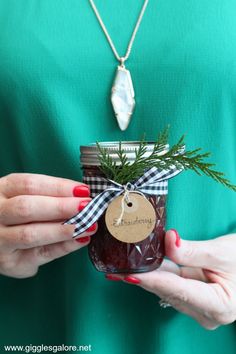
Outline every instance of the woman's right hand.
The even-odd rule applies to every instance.
[[[91,227],[75,241],[72,237],[75,225],[62,225],[62,222],[74,215],[86,205],[90,200],[88,187],[84,184],[71,180],[44,175],[21,173],[15,173],[0,178],[0,274],[18,278],[23,278],[30,277],[36,274],[39,266],[77,250],[88,244],[90,239],[89,236],[96,232],[97,224]]]

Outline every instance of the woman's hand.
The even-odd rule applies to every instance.
[[[159,269],[148,273],[126,275],[125,277],[120,275],[119,278],[129,283],[135,284],[159,296],[164,302],[168,303],[177,310],[186,314],[192,317],[204,327],[208,329],[214,329],[221,325],[231,323],[236,320],[236,234],[222,236],[212,240],[206,241],[188,241],[180,239],[175,230],[171,230],[166,233],[165,244],[167,257],[172,261],[165,260]],[[115,280],[114,275],[106,278]]]
[[[62,222],[69,218],[83,208],[90,200],[88,187],[75,181],[43,175],[31,174],[24,173],[20,174],[15,173],[0,178],[0,274],[18,278],[23,278],[32,276],[36,274],[39,266],[79,249],[89,243],[89,236],[96,231],[97,225],[94,225],[83,234],[76,240],[72,239],[73,232],[75,227],[74,225],[62,225]]]

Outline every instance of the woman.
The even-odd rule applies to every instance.
[[[169,231],[166,236],[166,252],[171,261],[164,263],[162,270],[128,277],[124,282],[111,283],[93,269],[88,260],[86,249],[90,237],[96,230],[96,225],[84,234],[81,243],[70,239],[74,226],[61,226],[61,222],[85,205],[89,197],[87,187],[80,184],[79,146],[96,141],[138,140],[145,130],[147,140],[155,140],[159,132],[170,122],[173,141],[186,132],[186,143],[189,148],[201,147],[211,152],[219,170],[223,170],[232,182],[236,180],[235,117],[235,26],[234,15],[236,8],[234,1],[184,1],[153,1],[148,4],[127,64],[131,72],[136,94],[136,107],[129,128],[122,132],[118,128],[109,99],[110,88],[117,62],[88,1],[2,0],[0,4],[1,35],[0,40],[0,132],[2,151],[0,158],[1,173],[0,188],[1,225],[0,229],[1,315],[1,346],[8,345],[88,345],[93,353],[176,354],[222,352],[222,345],[226,354],[235,353],[235,325],[230,323],[235,320],[236,269],[234,255],[236,221],[235,216],[236,197],[234,193],[211,181],[186,172],[169,183],[168,228],[174,227],[185,240],[180,241],[175,231]],[[120,53],[125,51],[143,2],[120,0],[111,4],[103,0],[97,0],[96,5]],[[158,305],[158,298],[149,292],[154,293],[173,306],[165,309]],[[137,284],[148,291],[129,286],[129,282]],[[205,330],[219,327],[215,332]],[[177,264],[185,266],[180,271]],[[72,252],[83,247],[80,252]]]

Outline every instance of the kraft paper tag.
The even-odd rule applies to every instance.
[[[134,192],[130,192],[128,197],[129,203],[124,200],[124,196],[122,195],[113,200],[108,207],[106,212],[105,219],[106,225],[108,229],[112,236],[119,240],[123,242],[130,243],[135,243],[143,240],[149,236],[153,230],[156,222],[156,214],[154,209],[152,205],[145,197]],[[122,203],[124,207],[124,212],[119,224],[117,222],[122,214]]]

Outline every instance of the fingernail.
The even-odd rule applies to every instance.
[[[75,239],[76,242],[82,243],[86,243],[90,241],[90,236],[87,236],[83,237]]]
[[[91,232],[95,231],[97,227],[97,223],[95,223],[89,227],[86,231],[87,232]]]
[[[88,205],[90,201],[88,200],[82,200],[78,206],[78,211],[81,211]]]
[[[172,230],[175,234],[176,238],[176,242],[175,243],[176,247],[180,247],[181,245],[181,241],[180,237],[178,233],[175,229],[171,229],[171,232]]]
[[[107,280],[117,281],[121,281],[122,279],[114,275],[108,274],[106,274],[105,277]]]
[[[73,195],[76,197],[89,197],[90,195],[90,191],[88,186],[84,185],[79,185],[75,187],[74,187],[73,191]]]
[[[140,280],[136,278],[131,276],[128,276],[124,278],[124,282],[125,281],[132,284],[140,284],[141,281]]]

